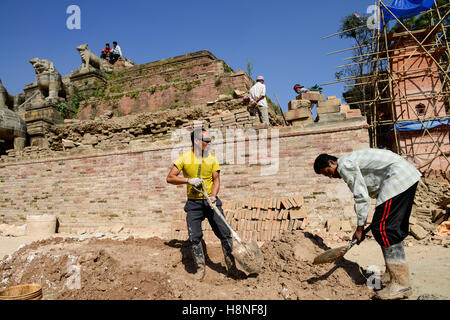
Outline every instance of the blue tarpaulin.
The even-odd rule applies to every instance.
[[[434,0],[394,0],[390,6],[385,6],[398,18],[406,16],[414,15],[427,10],[431,8],[434,4]],[[384,16],[384,22],[386,23],[390,20],[394,19],[394,17],[385,7],[381,6],[381,10]],[[381,28],[383,28],[383,19],[380,23]]]
[[[424,128],[431,129],[435,128],[442,125],[450,125],[450,119],[443,119],[439,120],[435,120],[423,121],[423,125],[422,126],[422,122],[418,121],[405,122],[399,123],[396,124],[396,130],[399,131],[409,131],[424,130]],[[389,130],[392,131],[394,130],[393,127]]]

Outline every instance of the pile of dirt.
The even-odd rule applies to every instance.
[[[268,299],[272,300],[289,299],[368,299],[374,294],[366,285],[366,280],[358,265],[344,259],[335,264],[317,266],[312,264],[314,257],[326,248],[320,238],[298,230],[283,234],[278,241],[266,242],[261,248],[265,260],[263,269],[259,275],[246,275],[243,271],[237,279],[228,278],[220,245],[208,244],[206,250],[207,261],[206,278],[200,282],[194,279],[195,266],[192,259],[188,242],[177,240],[165,241],[159,238],[137,239],[132,237],[122,240],[88,238],[54,238],[35,242],[21,248],[13,254],[0,261],[0,288],[27,283],[40,283],[43,287],[44,299],[179,299],[231,299]]]

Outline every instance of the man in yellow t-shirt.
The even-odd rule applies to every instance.
[[[184,209],[187,214],[186,218],[191,246],[194,259],[197,265],[196,277],[201,280],[205,274],[205,259],[201,241],[203,235],[201,225],[202,221],[207,218],[216,236],[220,239],[227,267],[228,275],[234,277],[238,276],[234,258],[232,255],[233,243],[230,231],[214,210],[209,205],[203,194],[195,191],[194,186],[200,190],[202,187],[202,178],[205,182],[206,190],[211,200],[223,215],[222,205],[221,201],[217,196],[220,186],[220,167],[217,158],[208,151],[211,140],[208,132],[204,129],[197,128],[191,134],[192,150],[182,155],[175,161],[173,166],[167,177],[167,182],[176,185],[187,184],[187,200]],[[180,172],[183,172],[183,177],[179,177]]]

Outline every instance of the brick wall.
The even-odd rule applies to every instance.
[[[158,236],[170,237],[173,214],[182,211],[185,200],[185,186],[168,185],[165,180],[171,165],[171,155],[179,153],[189,145],[165,146],[156,146],[138,150],[128,150],[60,158],[40,159],[0,164],[0,223],[24,223],[28,214],[54,213],[59,217],[61,231],[89,230],[104,225],[112,225],[119,222],[130,228],[144,228]],[[343,181],[334,181],[315,174],[312,168],[315,157],[319,154],[325,152],[337,155],[359,149],[369,147],[368,131],[364,120],[338,123],[336,127],[325,127],[306,130],[293,127],[273,128],[271,134],[279,133],[279,166],[277,175],[262,175],[261,169],[267,165],[260,163],[252,163],[247,157],[242,165],[228,160],[221,163],[221,190],[219,195],[223,201],[257,197],[291,196],[299,194],[303,196],[311,226],[322,226],[330,215],[337,215],[345,219],[354,219],[352,195]],[[248,147],[256,136],[249,135],[246,152],[251,153]],[[257,135],[265,132],[256,130]]]
[[[107,111],[112,110],[120,115],[135,114],[142,112],[151,112],[182,107],[187,107],[205,103],[216,100],[220,94],[231,93],[235,90],[246,91],[252,86],[252,79],[243,71],[233,72],[223,60],[218,59],[208,51],[199,52],[136,66],[123,71],[114,73],[108,78],[105,90],[97,92],[97,97],[93,97],[81,103],[77,118],[84,120],[100,115]]]

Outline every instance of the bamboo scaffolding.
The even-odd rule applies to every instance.
[[[440,70],[426,73],[425,75],[411,75],[408,77],[404,76],[410,71],[414,73],[420,72],[418,69],[393,72],[390,69],[390,63],[387,64],[387,74],[389,81],[390,92],[392,92],[392,86],[398,87],[398,93],[402,99],[395,99],[391,93],[387,99],[380,99],[379,93],[371,103],[375,109],[377,104],[384,103],[391,103],[392,119],[387,121],[374,121],[371,126],[374,135],[377,135],[377,126],[393,125],[394,129],[395,141],[398,153],[401,154],[401,150],[399,146],[396,124],[412,121],[419,121],[423,126],[422,138],[426,135],[430,136],[435,148],[439,151],[430,153],[435,156],[419,167],[422,168],[433,162],[437,158],[444,157],[450,165],[450,162],[447,156],[440,147],[431,134],[428,127],[424,123],[424,121],[431,121],[441,119],[447,119],[450,117],[436,117],[425,119],[420,117],[416,109],[412,107],[410,103],[416,100],[423,100],[429,98],[434,98],[443,97],[448,98],[448,92],[445,88],[448,84],[449,78],[445,69],[430,53],[425,47],[434,47],[429,45],[423,45],[430,35],[440,26],[442,26],[443,36],[438,36],[437,41],[439,43],[444,37],[447,54],[449,49],[448,42],[443,25],[443,22],[448,13],[441,17],[436,1],[435,2],[435,9],[438,13],[439,21],[428,33],[425,38],[421,42],[416,39],[412,33],[384,4],[381,0],[379,0],[379,5],[386,8],[406,31],[406,33],[416,41],[418,45],[414,48],[414,52],[408,56],[408,58],[398,70],[402,70],[414,54],[421,48],[426,54],[430,56]],[[442,87],[443,89],[439,92],[433,92],[430,94],[421,93],[414,95],[408,94],[404,94],[399,83],[408,78],[413,78],[427,76],[432,74],[440,74],[444,76]],[[417,119],[399,120],[401,116],[395,117],[394,103],[400,100],[406,102],[408,109],[412,111]],[[385,52],[388,57],[390,51],[388,46],[386,28],[384,28]],[[378,91],[379,82],[386,82],[386,79],[377,77],[375,80],[375,87]],[[414,160],[420,154],[416,153],[414,148],[411,147],[412,157]],[[404,75],[394,78],[395,73]],[[377,52],[378,57],[382,53]],[[372,84],[371,81],[365,84]],[[429,70],[432,68],[423,68]],[[407,111],[403,110],[402,114]],[[378,70],[375,70],[378,75]]]
[[[413,40],[417,42],[427,55],[429,55],[434,62],[438,65],[444,73],[444,76],[448,78],[449,77],[444,69],[441,68],[439,64],[433,56],[423,47],[423,43],[420,42],[408,29],[396,16],[384,3],[380,0],[380,4],[389,12],[406,31],[413,39]],[[440,21],[439,23],[442,23],[444,18],[445,18],[450,14],[449,10],[443,17]],[[408,58],[407,60],[400,69],[410,60]],[[433,29],[431,32],[439,25],[437,24]],[[423,42],[427,39],[428,35],[426,36]],[[413,53],[415,53],[418,49],[417,47],[416,49]],[[387,44],[386,47],[388,47]]]

